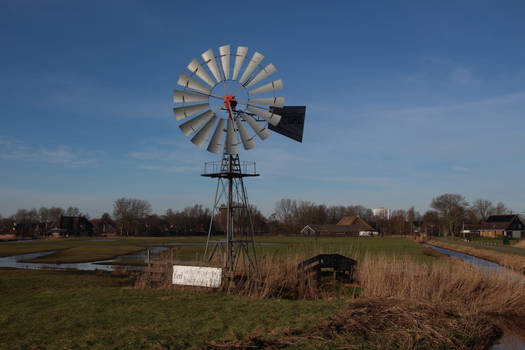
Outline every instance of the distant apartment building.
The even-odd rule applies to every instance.
[[[373,216],[376,217],[380,217],[378,218],[389,220],[391,216],[391,210],[388,208],[380,207],[378,208],[374,208],[373,211]]]

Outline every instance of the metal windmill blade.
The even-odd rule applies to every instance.
[[[265,120],[269,123],[273,125],[275,125],[279,124],[281,117],[281,116],[272,112],[269,112],[265,110],[249,106],[248,105],[247,110],[250,112]]]
[[[200,126],[204,124],[211,119],[214,115],[212,111],[208,109],[208,110],[189,120],[180,125],[179,127],[185,136],[187,136],[192,133],[196,131],[200,128]]]
[[[200,82],[184,73],[181,73],[179,77],[178,84],[179,85],[185,88],[189,88],[200,92],[208,95],[211,93],[211,89],[200,83]]]
[[[229,79],[230,67],[230,45],[225,45],[220,47],[219,46],[219,50],[221,61],[222,70],[224,75],[224,79],[227,80]]]
[[[247,88],[256,84],[265,79],[276,72],[277,71],[275,67],[271,62],[269,65],[268,65],[264,68],[254,77],[248,81],[245,85]]]
[[[194,59],[188,64],[187,69],[190,71],[202,80],[207,83],[210,87],[214,87],[215,83],[206,71],[199,63],[196,59]]]
[[[256,144],[254,140],[254,137],[251,136],[249,132],[243,124],[243,123],[240,117],[236,117],[235,119],[235,123],[239,132],[244,149],[247,150],[251,149],[256,147]]]
[[[251,90],[247,91],[248,95],[253,95],[276,91],[284,88],[283,87],[282,79],[279,79],[261,86],[258,88]]]
[[[247,53],[248,49],[247,47],[238,46],[234,66],[233,74],[232,76],[232,80],[236,80],[241,68]]]
[[[224,132],[224,119],[220,119],[212,137],[209,143],[207,150],[208,151],[212,153],[219,154],[221,149],[222,144],[222,140]]]
[[[271,131],[270,131],[263,125],[258,123],[254,118],[249,115],[245,113],[241,113],[243,119],[247,122],[257,135],[259,137],[263,140],[264,140],[271,135]]]
[[[250,76],[250,75],[260,63],[263,60],[264,56],[258,52],[255,52],[252,57],[239,81],[243,85]]]
[[[218,83],[222,81],[217,64],[215,58],[214,54],[212,49],[211,48],[205,52],[201,55],[204,61],[207,65],[209,69],[212,73],[215,79]]]
[[[238,154],[238,145],[237,132],[235,129],[235,127],[232,119],[228,119],[227,122],[227,127],[226,140],[224,148],[224,153],[229,154]]]
[[[191,140],[191,142],[198,146],[201,149],[212,130],[218,118],[214,113],[211,118],[206,123],[194,136]]]
[[[202,104],[198,104],[182,106],[181,107],[173,108],[174,113],[177,121],[185,118],[201,111],[209,108],[209,104],[208,103],[204,103]]]
[[[198,102],[204,101],[208,101],[209,97],[207,95],[196,93],[186,91],[174,90],[173,95],[173,102],[176,103]]]
[[[249,98],[248,100],[248,104],[260,104],[268,106],[279,107],[283,107],[284,105],[284,97],[271,97],[267,98]]]

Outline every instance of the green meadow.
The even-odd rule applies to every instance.
[[[374,336],[340,334],[330,326],[353,300],[372,300],[359,298],[359,289],[331,286],[329,297],[310,300],[299,300],[249,297],[219,292],[166,288],[162,289],[136,288],[133,277],[114,273],[67,271],[0,269],[0,297],[2,309],[0,316],[0,349],[190,349],[259,347],[300,349],[371,348],[394,349],[401,347],[410,335],[401,323],[390,322],[387,316],[382,326],[386,328]],[[258,237],[257,242],[273,244],[258,246],[258,255],[269,257],[296,254],[304,256],[321,253],[341,253],[362,261],[375,256],[398,261],[402,265],[408,260],[428,266],[445,259],[409,239],[392,237],[384,238],[342,238]],[[50,261],[86,261],[102,259],[142,249],[146,246],[178,242],[204,242],[204,237],[168,238],[124,238],[111,241],[95,241],[72,239],[18,243],[0,243],[0,252],[3,256],[37,251],[60,250],[56,255],[46,257]],[[472,341],[472,337],[464,333],[465,324],[449,325],[445,322],[454,317],[448,310],[441,315],[445,321],[436,323],[437,331]],[[203,253],[204,246],[175,246],[174,255],[181,260],[190,260]],[[370,307],[377,314],[369,317],[383,317],[381,299],[374,299]],[[432,334],[419,343],[423,347],[433,341]],[[324,333],[320,336],[308,334],[319,326]],[[368,317],[366,312],[355,317]],[[302,334],[300,338],[294,339],[294,334]]]
[[[176,243],[198,243],[202,245],[171,246],[174,257],[178,260],[195,260],[201,257],[204,251],[202,244],[206,242],[206,237],[200,236],[193,237],[159,237],[137,238],[117,238],[113,240],[70,239],[0,243],[0,257],[28,253],[57,250],[56,253],[32,260],[36,262],[59,263],[65,263],[84,262],[110,259],[120,255],[145,249],[149,246],[159,246]],[[372,254],[383,253],[388,255],[403,256],[407,255],[419,260],[429,260],[422,247],[405,238],[389,237],[380,238],[326,237],[316,238],[300,237],[262,236],[256,238],[256,242],[264,244],[257,246],[257,252],[259,256],[268,255],[297,254],[306,256],[322,253],[338,253],[359,259],[366,254]]]

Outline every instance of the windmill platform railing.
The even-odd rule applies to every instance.
[[[213,177],[219,177],[222,173],[222,175],[229,174],[230,170],[224,167],[224,162],[218,161],[214,161],[212,162],[205,162],[203,171],[202,176]],[[235,173],[240,174],[247,177],[252,176],[260,176],[257,172],[256,162],[252,161],[238,161],[238,164],[232,168],[231,172]]]

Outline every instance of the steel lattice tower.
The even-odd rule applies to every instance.
[[[255,171],[255,162],[240,162],[238,154],[233,155],[224,153],[220,164],[216,162],[206,163],[204,172],[202,176],[217,178],[217,184],[204,256],[205,262],[211,262],[219,249],[223,254],[223,266],[228,272],[233,273],[239,263],[244,264],[248,271],[257,271],[257,260],[254,237],[254,230],[246,188],[242,178],[260,176]],[[226,229],[224,239],[213,239],[212,234],[217,232],[218,220],[221,215],[226,215]],[[224,203],[225,207],[220,204]]]

